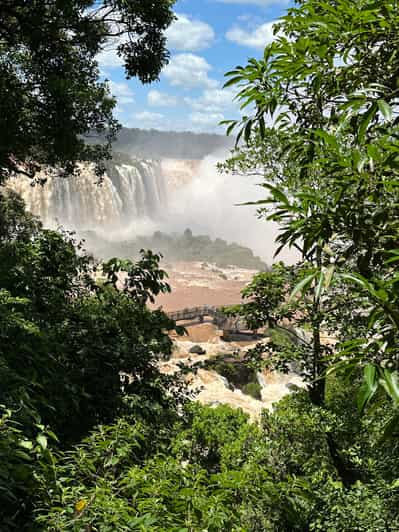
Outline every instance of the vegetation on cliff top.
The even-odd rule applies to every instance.
[[[186,229],[183,234],[169,234],[158,231],[151,236],[139,236],[131,240],[117,241],[109,241],[102,238],[94,232],[83,233],[88,248],[100,258],[109,258],[115,256],[131,258],[138,257],[141,249],[153,249],[162,254],[166,261],[193,261],[208,262],[219,267],[235,266],[262,271],[267,270],[267,265],[248,248],[235,243],[229,243],[221,238],[212,239],[206,235],[194,235],[190,229]]]
[[[200,159],[218,150],[225,150],[231,148],[233,143],[225,136],[213,134],[200,134],[187,131],[183,132],[146,130],[134,129],[124,127],[118,133],[116,142],[114,144],[115,149],[130,155],[133,154],[139,157],[154,159],[166,158],[187,159]]]

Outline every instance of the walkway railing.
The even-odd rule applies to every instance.
[[[225,315],[222,311],[222,307],[204,305],[202,306],[187,308],[181,310],[168,313],[168,316],[176,322],[181,321],[199,320],[202,323],[205,317],[212,317],[212,322],[220,329],[224,331],[235,331],[246,330],[248,329],[247,325],[243,319],[239,317],[230,317]]]

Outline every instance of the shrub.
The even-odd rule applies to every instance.
[[[249,395],[255,399],[262,399],[261,391],[261,387],[259,383],[251,382],[249,383],[244,385],[242,388],[243,393]]]

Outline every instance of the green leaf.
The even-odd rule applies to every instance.
[[[395,404],[395,405],[399,407],[399,376],[398,372],[392,372],[386,369],[385,368],[383,375],[380,380],[380,383],[386,391],[387,393]]]
[[[358,408],[361,413],[375,394],[378,388],[378,376],[377,371],[375,366],[371,364],[367,364],[364,369],[364,380],[362,385],[358,393],[357,402]]]
[[[315,298],[318,302],[323,292],[324,286],[324,272],[321,271],[319,276],[319,280],[315,291]]]
[[[231,123],[228,127],[226,131],[226,135],[229,136],[235,128],[237,124],[236,123],[236,122],[232,123]]]
[[[38,435],[36,439],[39,445],[45,450],[47,447],[47,439],[45,435],[41,434],[39,435]]]
[[[317,274],[317,272],[314,272],[303,279],[296,285],[290,295],[290,300],[292,300],[294,296],[300,292],[303,292],[309,285],[315,277]]]
[[[375,297],[375,290],[374,288],[369,281],[359,274],[341,274],[340,276],[342,279],[347,280],[353,282],[362,288],[366,290]]]
[[[237,84],[244,79],[243,76],[239,75],[241,76],[236,76],[230,79],[224,83],[223,88],[227,88],[233,85]]]
[[[19,446],[25,449],[31,450],[33,447],[33,442],[29,440],[23,440],[19,442]]]
[[[329,287],[335,271],[335,266],[336,265],[332,264],[328,266],[328,267],[325,274],[325,288],[327,291]]]
[[[359,142],[363,142],[367,130],[369,125],[373,119],[377,111],[378,107],[376,103],[373,103],[367,111],[362,115],[362,119],[359,126],[358,133],[358,140]]]
[[[391,106],[385,101],[381,99],[380,98],[377,102],[379,110],[387,121],[391,121],[392,120],[393,112]]]
[[[287,197],[280,188],[270,185],[266,183],[266,184],[261,185],[270,191],[272,196],[274,200],[280,201],[282,203],[287,206],[289,206],[289,201]]]
[[[244,131],[244,138],[247,143],[248,143],[249,140],[251,135],[253,122],[252,120],[248,120],[245,126]]]

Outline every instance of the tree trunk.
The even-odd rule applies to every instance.
[[[320,406],[324,404],[325,394],[325,386],[326,382],[325,375],[325,365],[322,361],[323,350],[321,344],[320,332],[321,316],[320,299],[316,298],[316,293],[313,300],[312,319],[313,345],[313,356],[312,379],[312,384],[310,390],[309,389],[311,400],[315,405]],[[318,247],[316,261],[318,269],[321,271],[322,266],[321,253],[321,249]]]

